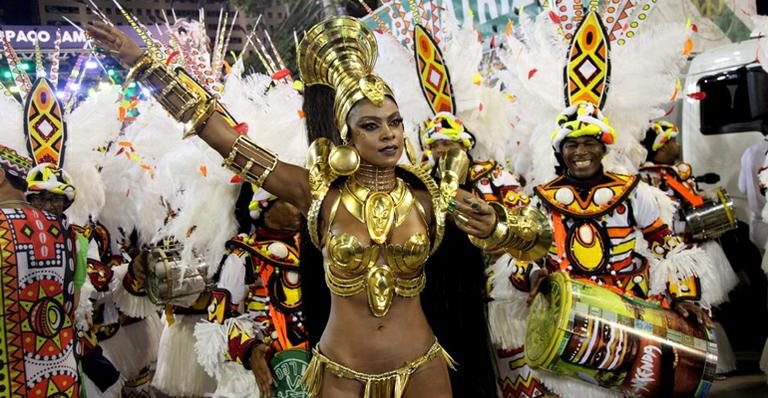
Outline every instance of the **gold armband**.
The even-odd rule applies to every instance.
[[[185,124],[184,138],[198,134],[216,109],[216,102],[203,97],[186,86],[179,77],[164,64],[153,58],[147,51],[130,70],[126,80],[136,80],[149,89],[155,99],[178,121]]]
[[[474,245],[483,250],[488,251],[503,249],[518,259],[528,261],[537,260],[545,255],[552,242],[552,230],[548,219],[537,209],[530,207],[521,207],[513,209],[508,209],[496,202],[490,203],[497,215],[497,223],[491,235],[485,238],[479,238],[469,235],[470,240]]]
[[[274,170],[277,164],[278,160],[277,154],[271,151],[257,145],[246,136],[241,135],[236,139],[228,156],[224,161],[224,166],[235,172],[246,181],[253,184],[256,189],[260,188],[269,174]],[[260,174],[253,171],[254,167],[262,170]]]

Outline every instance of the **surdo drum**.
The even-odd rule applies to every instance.
[[[655,304],[617,293],[597,285],[570,279],[566,274],[559,272],[551,275],[544,288],[534,299],[529,313],[525,350],[526,360],[531,367],[544,369],[617,391],[629,397],[706,397],[710,389],[715,375],[717,357],[717,348],[713,331],[688,321],[675,312]]]

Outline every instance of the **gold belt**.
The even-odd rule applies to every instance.
[[[330,359],[322,354],[316,346],[312,351],[313,355],[309,365],[302,379],[302,383],[310,396],[318,396],[323,382],[323,376],[325,369],[336,376],[358,381],[365,386],[363,398],[401,398],[405,390],[410,376],[419,368],[440,355],[451,369],[455,369],[456,363],[440,344],[436,340],[425,354],[407,363],[403,366],[394,370],[376,374],[365,373],[356,371]]]

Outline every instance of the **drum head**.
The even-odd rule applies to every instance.
[[[554,360],[557,355],[560,343],[564,338],[568,324],[568,315],[571,309],[572,302],[571,281],[562,273],[558,272],[549,276],[549,291],[545,293],[541,292],[536,296],[530,308],[528,319],[525,347],[526,362],[533,368],[545,367]]]
[[[304,397],[308,397],[305,392],[302,384],[301,379],[309,363],[310,356],[307,350],[300,348],[292,348],[276,353],[270,362],[270,365],[274,373],[276,385],[277,396]]]

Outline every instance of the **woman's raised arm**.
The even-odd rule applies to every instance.
[[[205,98],[184,85],[179,78],[160,61],[152,58],[151,54],[143,52],[127,35],[115,27],[98,21],[88,25],[86,29],[90,37],[94,39],[97,46],[109,53],[124,66],[130,69],[129,78],[134,78],[149,89],[152,94],[165,109],[177,120],[185,124],[185,137],[196,134],[224,157],[226,166],[250,182],[289,202],[306,214],[309,209],[310,200],[309,175],[306,169],[279,161],[274,153],[259,146],[251,140],[237,133],[217,110],[218,106],[214,98]]]

